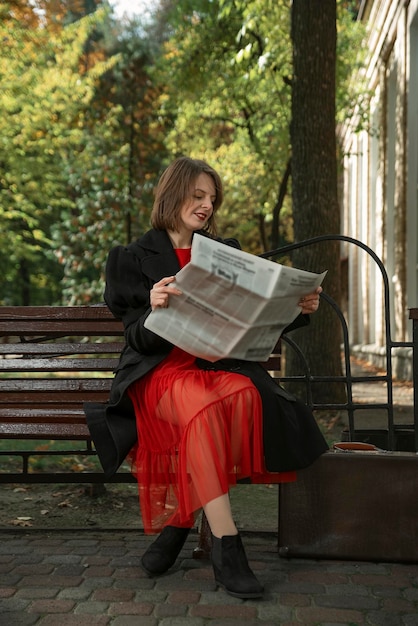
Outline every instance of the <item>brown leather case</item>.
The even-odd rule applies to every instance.
[[[282,557],[403,562],[418,562],[418,455],[414,453],[381,451],[365,444],[358,445],[338,444],[348,450],[332,450],[323,455],[308,468],[300,471],[296,483],[281,483],[279,491],[279,553]]]

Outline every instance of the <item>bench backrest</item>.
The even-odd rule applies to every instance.
[[[123,328],[121,322],[115,319],[105,305],[99,306],[49,307],[0,307],[0,357],[0,433],[2,437],[19,438],[20,434],[28,438],[68,438],[70,434],[76,439],[89,438],[82,407],[84,401],[105,402],[108,398],[113,373],[123,346]]]
[[[0,436],[4,438],[61,439],[90,439],[83,412],[83,403],[88,401],[107,402],[115,367],[124,344],[122,323],[114,318],[105,305],[98,306],[41,307],[0,307],[0,356]],[[277,349],[265,366],[275,378],[280,374],[280,355]]]

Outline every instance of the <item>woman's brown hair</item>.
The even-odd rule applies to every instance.
[[[205,173],[211,177],[215,186],[216,196],[213,206],[213,212],[204,229],[214,235],[216,234],[215,213],[222,203],[223,199],[223,188],[221,179],[217,172],[204,161],[187,157],[180,157],[170,164],[161,177],[155,191],[155,197],[151,217],[151,225],[158,230],[165,230],[178,231],[180,220],[180,211],[191,195],[194,183],[200,174]]]

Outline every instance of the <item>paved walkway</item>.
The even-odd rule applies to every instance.
[[[155,579],[148,579],[139,566],[139,557],[152,539],[134,531],[21,531],[0,532],[0,624],[7,626],[97,626],[205,626],[295,626],[334,625],[413,626],[418,625],[418,565],[339,561],[287,560],[277,557],[276,536],[271,533],[247,533],[243,538],[251,565],[266,588],[265,600],[237,600],[215,588],[210,562],[191,559],[197,536],[191,535],[182,551],[178,566],[171,574]]]

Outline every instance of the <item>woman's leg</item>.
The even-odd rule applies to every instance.
[[[230,502],[229,495],[225,494],[218,497],[204,505],[203,509],[209,524],[212,534],[216,537],[220,538],[225,535],[236,535],[238,532],[237,528],[233,519]]]
[[[258,598],[262,596],[264,590],[249,566],[242,541],[233,519],[228,494],[224,494],[205,504],[203,508],[212,532],[212,548],[211,557],[216,583],[231,595],[240,598]]]
[[[229,475],[242,466],[243,459],[251,459],[249,443],[253,435],[254,415],[260,416],[260,399],[257,391],[253,388],[244,388],[207,408],[203,414],[195,418],[188,428],[182,443],[184,445],[182,459],[187,466],[188,488],[183,490],[180,482],[180,491],[187,491],[188,497],[192,493],[199,498],[212,533],[212,549],[211,558],[216,582],[232,596],[242,598],[257,598],[262,596],[264,590],[249,566],[243,545],[232,515],[228,491]],[[184,467],[181,475],[185,475]]]
[[[203,506],[213,537],[212,561],[217,582],[233,595],[240,597],[260,597],[263,589],[250,569],[232,515],[228,493],[231,476],[235,474],[250,475],[254,467],[262,466],[262,451],[252,444],[254,423],[260,429],[261,417],[261,400],[256,389],[243,376],[234,381],[233,390],[224,384],[229,376],[222,375],[213,379],[210,386],[205,379],[201,385],[195,385],[189,390],[184,379],[171,385],[159,399],[155,412],[157,420],[152,423],[166,423],[165,442],[171,429],[177,428],[181,435],[177,451],[177,469],[179,506],[158,539],[152,544],[143,557],[143,567],[152,575],[162,574],[173,564],[184,542],[186,532],[181,528],[192,511],[196,511]],[[259,429],[255,441],[261,441]],[[194,415],[191,408],[200,408]],[[165,559],[168,550],[171,558]]]

